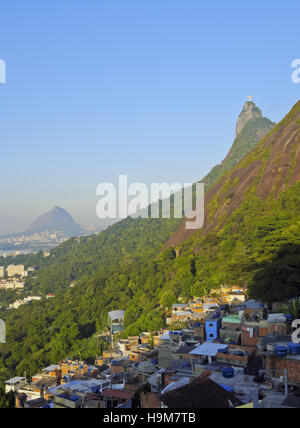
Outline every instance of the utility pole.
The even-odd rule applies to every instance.
[[[254,409],[259,408],[259,400],[258,389],[256,388],[253,392],[253,407]]]
[[[285,391],[285,395],[288,396],[288,380],[287,373],[287,369],[284,369],[284,375]]]

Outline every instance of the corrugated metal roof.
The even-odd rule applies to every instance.
[[[117,320],[120,319],[124,319],[125,313],[125,311],[121,310],[115,310],[117,311],[113,311],[109,312],[108,316],[110,317],[111,321]]]
[[[74,391],[81,392],[85,393],[92,392],[92,387],[97,387],[101,388],[103,384],[107,384],[108,380],[102,380],[90,379],[92,380],[80,381],[78,380],[74,381],[55,387],[49,389],[49,392],[55,395],[56,395],[57,390],[61,390],[61,389]]]
[[[170,340],[170,336],[169,332],[164,332],[163,335],[162,334],[159,338],[159,340]]]
[[[241,322],[241,320],[239,316],[237,315],[230,315],[225,317],[224,317],[222,321],[224,322],[222,323],[238,324],[242,323]]]
[[[206,342],[204,343],[189,353],[191,355],[211,356],[215,357],[218,352],[218,350],[224,350],[228,348],[228,345],[221,344],[208,342]]]
[[[173,382],[171,383],[161,391],[162,396],[163,394],[173,390],[175,390],[184,386],[190,383],[191,379],[188,377],[184,377],[180,379],[177,382]]]
[[[249,309],[262,309],[264,308],[264,304],[258,301],[252,300],[248,300],[250,301],[247,301],[243,304],[244,308]]]
[[[192,312],[188,311],[177,311],[176,314],[178,316],[192,316]]]
[[[173,303],[172,308],[181,307],[189,307],[189,304],[185,304],[177,303],[179,304],[174,304]]]
[[[16,384],[25,380],[25,378],[23,377],[15,377],[10,379],[6,381],[5,380],[5,384],[12,385]]]
[[[54,371],[60,367],[59,365],[50,365],[50,366],[43,369],[43,371],[47,371],[51,372],[49,371]]]
[[[268,317],[267,322],[270,323],[282,322],[284,323],[286,322],[286,318],[284,314],[282,313],[278,313],[280,314],[270,314]]]

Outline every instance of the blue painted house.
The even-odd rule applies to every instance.
[[[221,314],[215,313],[211,314],[206,318],[205,323],[206,340],[210,342],[211,342],[218,339],[219,338],[219,334],[222,327],[222,316],[219,315]]]

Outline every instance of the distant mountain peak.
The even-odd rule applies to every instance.
[[[236,137],[238,136],[245,126],[251,119],[255,119],[262,118],[262,111],[258,108],[254,102],[250,101],[246,101],[244,105],[243,109],[239,116],[236,127]]]
[[[76,224],[72,216],[64,209],[56,205],[52,210],[42,215],[35,220],[26,231],[28,233],[39,233],[48,231],[50,232],[59,231],[64,233],[68,236],[74,236],[79,235],[83,233],[83,229]]]
[[[64,209],[58,206],[54,206],[52,210],[49,212],[63,213],[67,213],[68,215],[68,212]]]

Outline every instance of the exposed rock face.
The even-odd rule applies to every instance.
[[[262,116],[261,110],[252,102],[247,102],[244,106],[237,123],[237,135],[225,159],[219,164],[214,167],[201,181],[204,182],[207,190],[214,184],[215,184],[220,177],[231,169],[241,161],[259,142],[264,136],[274,128],[275,124],[267,118]]]
[[[166,245],[175,247],[197,233],[203,236],[214,230],[223,228],[228,218],[240,207],[250,189],[263,201],[270,197],[274,199],[294,184],[300,181],[300,100],[290,112],[240,163],[227,173],[205,193],[205,219],[204,226],[200,232],[196,230],[189,230],[185,228],[186,218],[183,219],[178,229],[172,236]]]
[[[251,119],[260,118],[262,117],[262,112],[253,102],[249,101],[247,102],[246,102],[242,111],[238,119],[236,127],[236,137],[238,136],[245,126]]]

